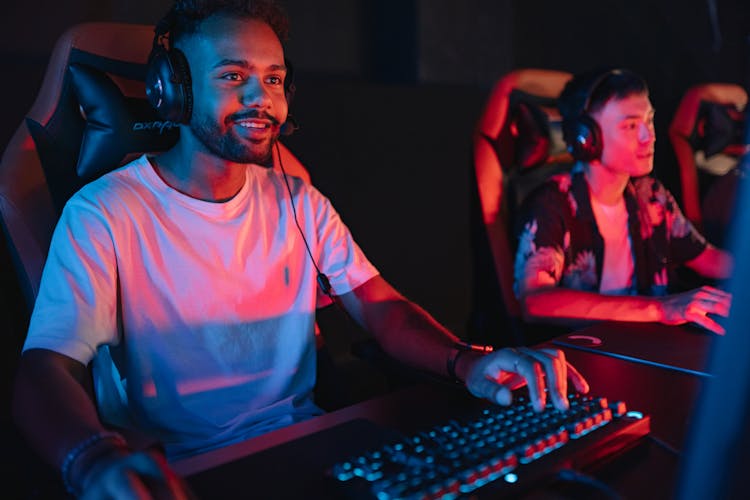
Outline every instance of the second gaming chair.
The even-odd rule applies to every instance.
[[[737,170],[738,158],[745,152],[744,133],[748,95],[742,87],[736,84],[711,82],[691,86],[683,96],[670,125],[669,136],[678,163],[682,202],[685,214],[695,225],[701,228],[712,243],[723,246],[723,238],[733,211],[735,186],[743,173]]]
[[[504,76],[495,84],[487,100],[473,134],[473,176],[476,188],[472,196],[471,218],[474,265],[474,293],[471,317],[468,329],[471,340],[498,346],[526,344],[530,339],[522,322],[521,308],[513,291],[513,267],[515,248],[513,221],[516,211],[527,194],[552,174],[570,168],[572,159],[566,150],[562,135],[561,120],[555,101],[572,75],[566,72],[541,69],[519,69]]]

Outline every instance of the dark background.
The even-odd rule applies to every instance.
[[[697,82],[720,81],[746,85],[750,79],[750,3],[746,0],[583,0],[577,1],[521,0],[282,0],[291,18],[291,35],[286,52],[295,65],[297,92],[291,108],[302,128],[285,141],[312,173],[313,182],[330,197],[370,259],[394,285],[463,337],[471,307],[471,256],[469,222],[471,132],[494,80],[513,68],[538,67],[575,72],[599,66],[623,66],[642,74],[650,82],[658,136],[655,173],[679,196],[675,164],[665,130],[684,91]],[[0,53],[3,111],[0,126],[0,145],[4,148],[36,97],[54,41],[71,25],[86,21],[115,21],[154,24],[171,4],[166,0],[38,0],[30,2],[5,1],[0,18]],[[4,382],[3,391],[7,393],[25,331],[26,318],[7,255],[2,255],[1,287]]]

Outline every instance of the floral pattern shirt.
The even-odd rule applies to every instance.
[[[518,244],[514,268],[515,292],[519,297],[527,291],[543,284],[556,285],[579,290],[598,292],[600,284],[604,259],[604,243],[591,208],[588,185],[580,163],[571,172],[556,175],[530,195],[523,205],[518,221]],[[647,176],[633,179],[629,182],[624,193],[628,219],[628,230],[632,245],[634,273],[630,295],[665,295],[668,290],[670,272],[678,265],[697,257],[708,244],[682,213],[671,193],[657,179]]]

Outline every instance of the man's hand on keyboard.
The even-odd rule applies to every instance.
[[[469,391],[474,395],[502,405],[509,405],[512,400],[512,391],[528,384],[529,395],[537,412],[543,410],[546,404],[547,389],[553,405],[559,409],[567,409],[569,405],[567,397],[569,378],[578,392],[587,393],[589,389],[588,383],[580,373],[566,361],[564,353],[557,349],[534,349],[523,347],[501,349],[487,354],[475,360],[468,373],[466,384]]]

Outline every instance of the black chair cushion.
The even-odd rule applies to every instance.
[[[516,166],[523,170],[554,162],[557,157],[565,152],[565,145],[563,140],[561,122],[559,118],[551,119],[551,114],[547,111],[557,107],[554,99],[538,97],[519,91],[513,91],[510,96],[509,110],[511,134],[515,143],[514,154]]]
[[[89,67],[80,65],[70,65],[69,70],[72,76],[74,89],[80,105],[81,112],[86,123],[75,172],[81,179],[91,179],[124,164],[142,154],[163,151],[175,144],[180,130],[175,122],[160,120],[155,111],[145,99],[127,97],[123,96],[118,87],[106,74]]]
[[[744,140],[745,114],[733,106],[713,102],[703,101],[700,105],[693,133],[690,141],[694,149],[703,151],[707,158],[722,152],[731,146],[741,146]]]
[[[143,154],[163,151],[175,144],[179,136],[179,129],[176,124],[162,120],[146,100],[145,89],[142,97],[126,97],[108,74],[116,75],[141,83],[146,72],[144,66],[104,58],[87,53],[73,50],[68,68],[64,75],[56,108],[48,121],[44,124],[27,117],[26,123],[37,150],[55,208],[59,213],[69,197],[83,185]]]

